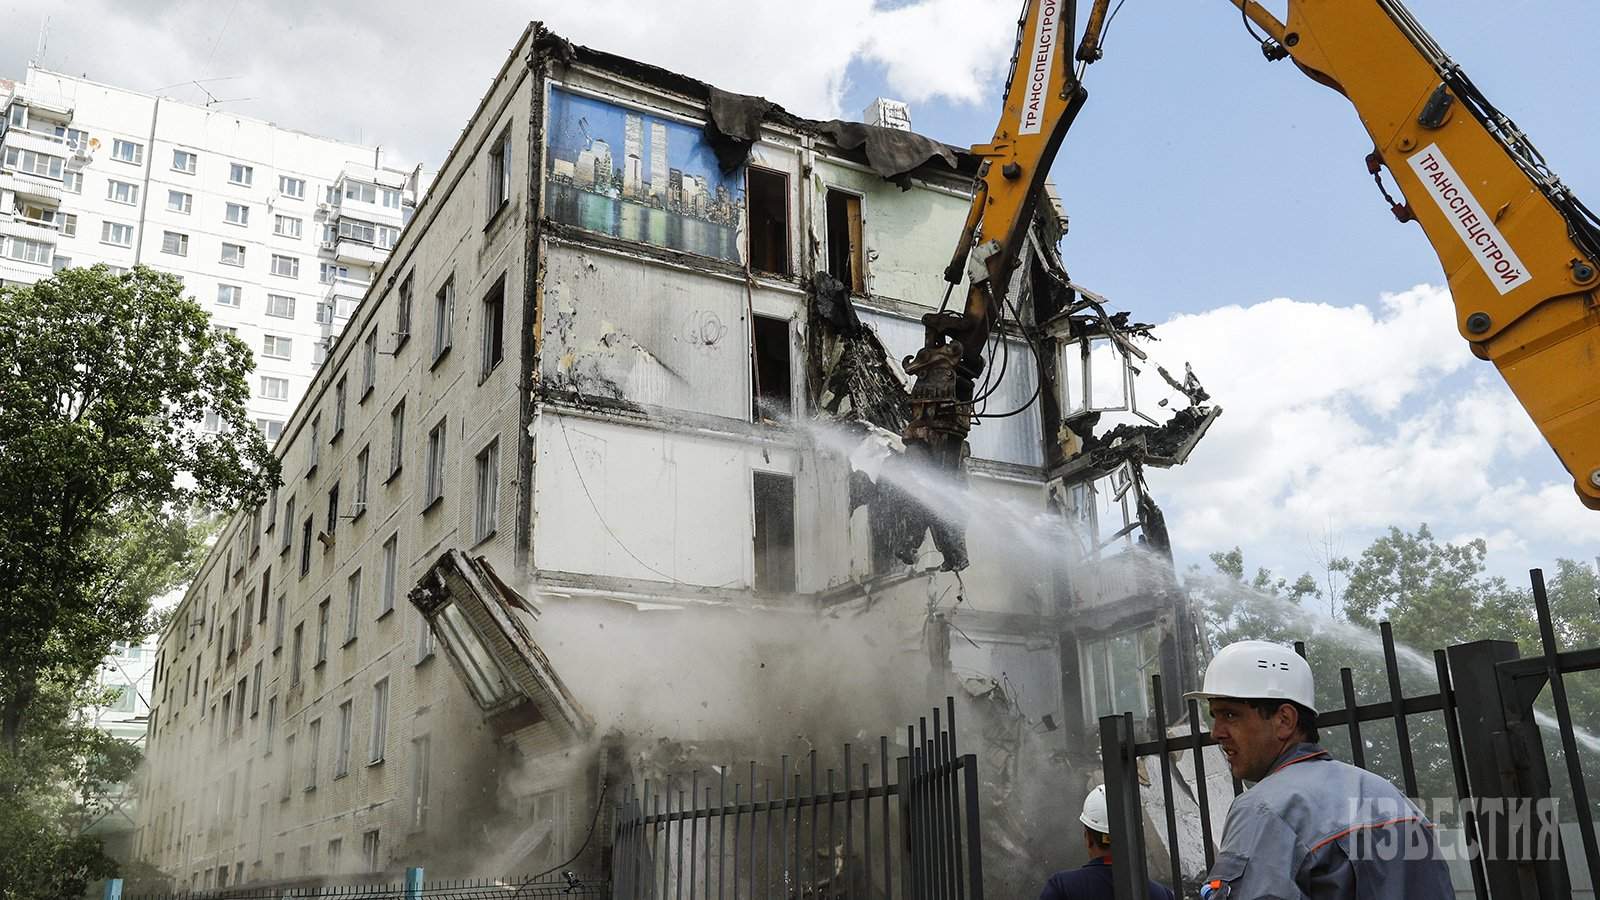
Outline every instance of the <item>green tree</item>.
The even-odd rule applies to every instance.
[[[105,787],[127,781],[138,753],[87,726],[76,712],[93,700],[92,675],[115,642],[140,640],[161,623],[150,611],[150,601],[178,586],[197,563],[215,524],[201,509],[224,510],[261,499],[278,478],[278,464],[245,412],[252,355],[238,339],[214,330],[204,309],[182,297],[179,279],[141,267],[120,276],[100,267],[66,270],[33,286],[0,288],[0,660],[0,898],[55,897],[81,893],[82,884],[109,872],[113,864],[81,830],[101,814]],[[208,411],[218,417],[220,431],[200,428]]]

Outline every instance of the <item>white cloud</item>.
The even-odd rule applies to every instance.
[[[1555,556],[1586,558],[1585,542],[1600,530],[1600,519],[1580,505],[1566,476],[1523,409],[1490,366],[1474,359],[1456,332],[1451,298],[1443,288],[1423,286],[1381,298],[1375,306],[1340,307],[1283,298],[1176,317],[1159,328],[1155,354],[1168,362],[1188,360],[1225,411],[1185,466],[1150,476],[1180,554],[1198,560],[1210,551],[1242,546],[1251,562],[1291,571],[1317,568],[1313,548],[1330,529],[1350,555],[1357,552],[1389,524],[1409,529],[1427,521],[1441,539],[1489,538],[1492,567],[1512,577],[1523,564],[1550,565]]]
[[[539,18],[556,33],[581,43],[701,78],[730,91],[763,95],[802,116],[853,118],[859,111],[841,109],[849,65],[857,59],[882,65],[891,92],[911,101],[980,99],[1009,62],[1016,3],[996,0],[921,0],[883,9],[872,0],[696,0],[651,4],[615,0],[529,5],[483,0],[465,0],[447,6],[410,0],[385,3],[331,4],[286,0],[269,4],[81,0],[32,7],[40,18],[12,15],[0,35],[0,77],[21,77],[35,50],[39,20],[51,17],[46,67],[141,91],[200,81],[232,111],[330,137],[384,145],[394,160],[437,167],[530,19]],[[200,103],[206,96],[193,87],[170,87],[169,95]]]

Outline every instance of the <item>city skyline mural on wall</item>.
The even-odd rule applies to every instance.
[[[549,92],[546,214],[557,222],[616,237],[735,262],[739,261],[737,231],[744,200],[742,170],[727,177],[719,170],[714,153],[697,127],[553,87]]]

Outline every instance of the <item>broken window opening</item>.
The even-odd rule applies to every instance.
[[[789,275],[788,180],[787,174],[748,166],[746,181],[748,261],[751,269],[785,276]]]
[[[828,265],[828,273],[848,287],[851,293],[866,293],[861,200],[859,196],[832,189],[828,189],[825,197]]]
[[[794,480],[792,476],[766,472],[754,472],[753,480],[755,591],[763,593],[789,593],[796,590],[795,532],[794,507]]]
[[[1062,409],[1068,418],[1092,412],[1131,411],[1133,407],[1131,360],[1126,352],[1110,337],[1097,336],[1072,340],[1063,344],[1059,364],[1063,398]]]
[[[753,321],[753,351],[752,355],[753,395],[753,420],[759,422],[767,418],[786,419],[792,414],[791,358],[790,325],[789,321],[756,315]]]
[[[1147,690],[1151,675],[1160,672],[1160,641],[1157,627],[1152,624],[1132,629],[1084,644],[1079,655],[1083,669],[1082,683],[1085,694],[1084,704],[1087,722],[1097,722],[1102,715],[1119,715],[1125,711],[1132,711],[1137,719],[1147,718],[1150,714]]]
[[[444,606],[433,620],[439,629],[438,636],[443,639],[446,648],[460,663],[469,688],[483,709],[492,710],[513,697],[513,688],[478,636],[466,621],[459,607],[452,603]]]

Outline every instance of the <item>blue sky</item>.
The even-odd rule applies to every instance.
[[[1190,361],[1226,411],[1186,467],[1151,478],[1184,563],[1239,543],[1252,562],[1292,572],[1316,568],[1320,542],[1354,554],[1385,526],[1429,523],[1443,539],[1487,538],[1494,570],[1520,581],[1525,567],[1600,553],[1600,516],[1579,507],[1567,477],[1491,367],[1472,358],[1455,331],[1439,265],[1418,227],[1395,223],[1364,167],[1370,142],[1348,102],[1283,62],[1266,63],[1227,0],[1129,0],[1111,27],[1104,60],[1088,71],[1091,97],[1051,171],[1073,221],[1063,252],[1074,278],[1161,327],[1153,353],[1170,369]],[[232,110],[311,132],[380,144],[394,162],[437,168],[529,19],[540,19],[563,36],[769,99],[812,118],[855,118],[875,95],[908,100],[916,129],[957,145],[985,141],[992,135],[1021,0],[698,0],[547,2],[458,0],[448,17],[423,0],[237,4],[224,14],[198,15],[183,4],[0,0],[0,77],[20,77],[37,45],[41,20],[50,17],[47,66],[145,90],[204,79]],[[1518,121],[1577,194],[1600,207],[1600,153],[1592,138],[1593,35],[1600,32],[1600,4],[1589,0],[1410,0],[1414,13],[1496,104]],[[168,89],[168,93],[203,102],[198,88]]]

